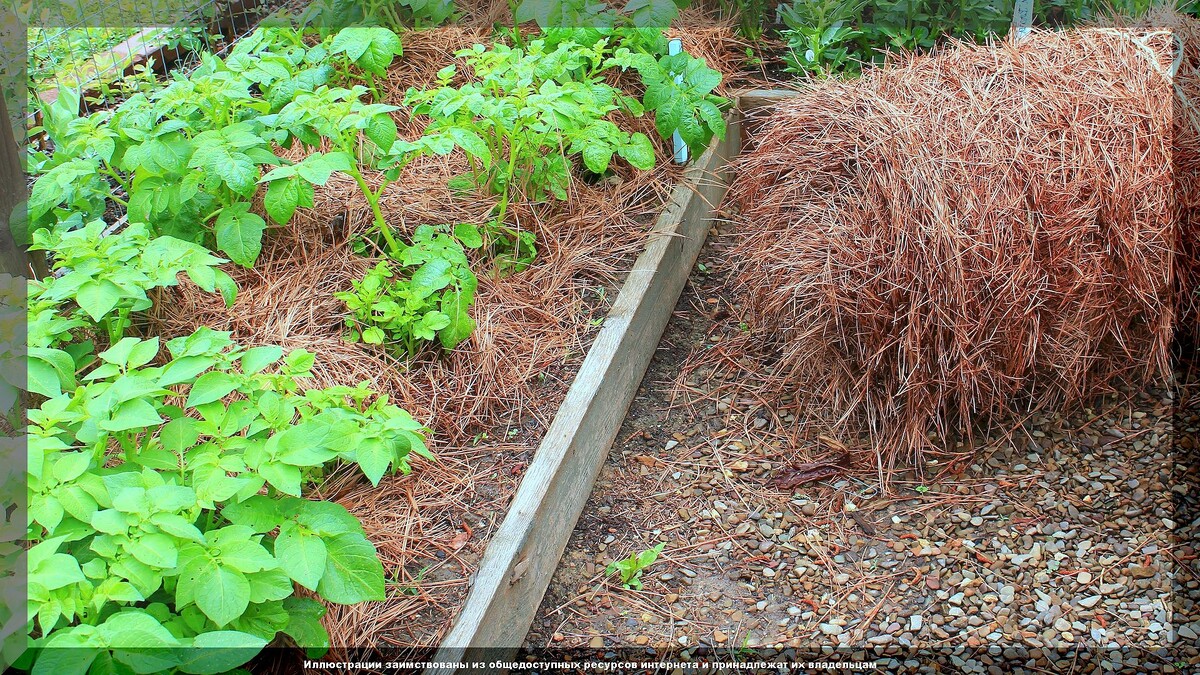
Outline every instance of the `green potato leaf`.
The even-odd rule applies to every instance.
[[[326,600],[341,604],[348,604],[376,600],[383,600],[385,596],[383,570],[374,546],[359,533],[342,533],[326,539],[327,559],[325,571],[316,591]]]
[[[195,605],[219,628],[225,626],[244,613],[249,603],[250,591],[249,583],[242,573],[232,568],[221,565],[213,561],[201,567],[195,581],[198,592],[195,596]]]
[[[266,223],[261,217],[249,211],[251,204],[239,202],[225,207],[218,216],[214,224],[214,229],[217,245],[232,261],[244,267],[252,267],[261,251],[261,242]]]
[[[281,527],[279,536],[275,543],[275,555],[282,569],[291,578],[301,585],[311,590],[316,590],[325,572],[327,561],[326,544],[320,535],[311,532],[289,520]]]

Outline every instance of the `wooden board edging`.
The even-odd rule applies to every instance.
[[[771,107],[783,100],[801,95],[802,90],[786,89],[755,89],[739,92],[736,97],[737,103],[737,109],[744,114],[752,114],[762,109]]]
[[[111,84],[117,79],[135,74],[137,66],[147,64],[153,57],[156,76],[166,76],[174,65],[190,52],[178,46],[169,46],[164,38],[165,32],[186,22],[164,22],[170,25],[146,26],[120,43],[101,52],[109,52],[114,63],[102,69],[95,68],[95,54],[93,58],[92,79],[75,83],[75,88],[85,87],[81,92],[80,115],[86,115],[92,112],[85,99],[98,96],[102,86]],[[221,35],[227,32],[237,33],[240,19],[243,30],[249,27],[249,16],[258,14],[264,0],[232,0],[216,11],[216,17],[208,21],[203,27],[207,33]],[[55,102],[59,94],[59,87],[37,91],[37,99],[47,104]],[[41,125],[40,110],[27,111],[36,125]],[[99,25],[112,25],[107,21],[101,21]],[[209,3],[213,7],[218,7],[218,3]],[[196,8],[189,12],[189,17],[195,12]]]
[[[441,664],[466,661],[467,649],[488,648],[495,657],[514,653],[522,644],[574,528],[693,267],[728,184],[727,163],[740,146],[740,125],[735,111],[724,141],[715,141],[684,174],[652,230],[646,249],[637,259],[524,476],[505,517],[485,551],[464,606],[433,660]],[[453,668],[427,669],[425,675],[452,675]]]

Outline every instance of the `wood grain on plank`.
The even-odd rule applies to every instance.
[[[744,114],[751,114],[763,108],[770,108],[782,100],[801,95],[801,90],[781,89],[756,89],[739,92],[736,97],[737,101],[737,109]]]

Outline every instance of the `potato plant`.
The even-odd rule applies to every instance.
[[[380,199],[389,185],[398,179],[404,166],[421,153],[448,154],[454,146],[428,137],[409,142],[399,140],[396,124],[390,115],[397,107],[379,103],[367,104],[360,99],[366,90],[361,85],[351,89],[322,87],[299,95],[276,115],[266,119],[278,130],[277,141],[286,148],[297,140],[306,147],[314,149],[327,144],[333,149],[328,153],[314,152],[297,164],[286,164],[267,173],[259,181],[268,184],[265,203],[269,216],[281,224],[287,221],[298,206],[312,206],[313,185],[323,185],[334,171],[344,173],[353,178],[363,194],[373,215],[374,228],[383,237],[388,255],[399,256],[403,245],[397,239],[380,208]],[[371,169],[381,172],[376,186],[369,185],[365,171]]]
[[[298,100],[329,103],[332,91],[360,106],[356,127],[331,129],[328,136],[350,146],[347,134],[365,132],[371,138],[388,107],[358,101],[369,89],[357,85],[352,89],[329,87],[338,73],[348,77],[352,66],[374,79],[399,51],[399,38],[386,28],[347,28],[311,49],[285,29],[258,30],[225,60],[204,54],[200,68],[150,95],[137,94],[115,109],[78,118],[79,96],[66,92],[43,110],[44,130],[56,149],[52,155],[34,155],[30,164],[39,175],[32,188],[28,209],[29,230],[49,228],[77,213],[87,222],[102,216],[113,202],[133,220],[153,224],[155,234],[168,235],[221,251],[232,261],[248,268],[257,259],[267,222],[251,208],[263,174],[284,162],[274,152],[294,137],[293,129],[276,126],[290,119],[280,112]],[[292,189],[293,203],[305,206],[305,193]]]
[[[422,346],[437,339],[444,349],[452,349],[470,336],[476,326],[469,313],[478,284],[463,247],[478,248],[483,244],[478,229],[468,223],[454,227],[454,238],[427,225],[417,227],[412,244],[404,248],[394,264],[387,261],[380,262],[359,281],[352,283],[352,291],[334,294],[346,304],[349,314],[345,320],[350,341],[387,346],[395,355],[412,357],[418,354]]]
[[[635,69],[641,76],[645,91],[642,101],[645,110],[654,112],[657,131],[664,140],[671,140],[677,130],[694,156],[698,156],[713,137],[723,138],[725,130],[723,112],[729,102],[711,93],[721,81],[721,74],[703,61],[684,53],[669,55],[663,31],[678,15],[679,9],[688,5],[688,1],[662,0],[630,0],[620,11],[605,3],[588,0],[525,0],[515,9],[517,22],[537,21],[547,50],[567,42],[592,46],[601,65],[592,72],[614,67]]]
[[[59,345],[70,343],[72,330],[93,325],[108,344],[115,344],[127,335],[136,313],[151,308],[153,290],[176,285],[181,272],[209,293],[219,289],[227,304],[232,304],[236,294],[235,282],[217,266],[224,261],[199,246],[169,237],[150,238],[146,225],[138,222],[115,234],[102,236],[104,222],[96,221],[82,228],[63,232],[48,230],[36,231],[31,249],[53,251],[55,255],[55,270],[61,274],[51,281],[31,283],[29,293],[29,343],[28,390],[50,398],[75,386],[75,371],[86,364],[93,341],[76,345],[71,352],[58,349]]]
[[[30,414],[29,469],[31,536],[37,543],[30,551],[29,606],[45,656],[34,661],[34,672],[59,672],[88,666],[95,658],[111,659],[137,672],[221,672],[242,662],[282,631],[304,647],[320,649],[328,645],[319,623],[320,606],[294,597],[293,581],[332,602],[349,603],[383,599],[383,570],[356,519],[337,504],[298,499],[304,484],[320,477],[322,466],[337,458],[358,464],[375,484],[391,468],[406,470],[409,452],[426,454],[419,424],[401,410],[357,387],[297,392],[296,378],[308,377],[313,355],[297,350],[285,356],[278,347],[239,348],[226,335],[203,328],[195,334],[168,342],[165,365],[148,365],[159,354],[159,339],[126,338],[97,355],[100,361],[76,390],[50,398]],[[236,647],[234,660],[211,663],[210,646]],[[236,390],[243,398],[223,400]]]
[[[409,27],[422,28],[440,25],[455,15],[455,6],[452,0],[317,0],[308,6],[300,16],[301,21],[317,26],[379,25],[398,31]]]
[[[708,67],[704,61],[691,56],[684,52],[660,57],[620,47],[606,65],[632,68],[639,73],[645,87],[642,103],[646,110],[655,112],[655,128],[665,140],[677,131],[693,156],[699,156],[714,136],[723,140],[726,130],[723,110],[728,104],[727,100],[711,93],[722,82],[720,73]]]
[[[408,471],[409,453],[427,455],[423,427],[404,411],[362,387],[299,390],[298,380],[308,377],[314,357],[301,351],[285,355],[276,347],[243,348],[208,328],[165,343],[128,335],[159,289],[176,284],[182,271],[204,290],[221,291],[231,303],[237,289],[202,243],[223,251],[241,265],[254,263],[265,222],[249,208],[263,169],[282,164],[274,153],[280,130],[261,121],[329,81],[330,69],[304,62],[312,50],[254,51],[251,43],[225,61],[209,57],[198,73],[108,112],[77,118],[69,94],[44,117],[55,154],[31,158],[40,175],[30,203],[30,248],[50,252],[59,273],[30,287],[29,392],[43,402],[29,412],[30,646],[22,664],[36,672],[223,672],[240,665],[281,634],[319,654],[327,645],[320,602],[294,597],[295,583],[331,602],[352,603],[383,598],[383,569],[356,519],[338,505],[300,498],[330,462],[355,463],[374,484],[390,471]],[[340,167],[335,159],[318,157],[301,164],[295,173],[317,180]],[[100,217],[113,202],[126,212],[132,224],[110,235]]]
[[[146,293],[175,283],[179,271],[215,288],[218,259],[192,244],[164,238],[146,241],[142,224],[96,242],[95,224],[42,243],[60,253],[66,274],[30,284],[30,391],[43,401],[28,412],[29,594],[31,649],[24,658],[35,673],[99,671],[217,673],[239,666],[282,633],[316,653],[327,647],[319,603],[293,596],[296,583],[330,602],[351,603],[383,598],[383,569],[356,519],[339,505],[302,499],[304,487],[321,478],[324,467],[334,461],[356,464],[374,485],[389,471],[409,471],[409,454],[430,456],[423,439],[427,431],[406,412],[361,386],[300,390],[299,380],[309,377],[315,357],[299,349],[286,355],[277,346],[240,347],[228,335],[207,328],[166,342],[129,336],[108,340],[128,328],[130,313],[147,308]],[[94,281],[84,250],[96,243],[116,251],[140,248],[147,259],[115,258],[142,276],[129,283],[139,292],[99,307],[83,289]],[[96,352],[96,338],[106,339],[107,347]]]
[[[338,32],[332,41],[328,52],[333,55],[344,55],[345,59],[360,69],[366,76],[368,86],[377,101],[380,97],[375,78],[385,76],[388,67],[394,58],[402,54],[402,42],[397,34],[386,28],[375,26],[350,26]]]
[[[620,47],[655,54],[666,52],[666,41],[663,32],[678,15],[679,9],[690,4],[687,0],[631,0],[621,9],[593,0],[524,0],[515,7],[514,14],[517,24],[532,21],[536,22],[541,30],[541,38],[553,48],[565,41],[583,45],[593,45],[603,39],[608,41],[610,51]],[[515,26],[513,30],[519,44],[522,39]]]
[[[620,107],[640,115],[641,105],[594,76],[602,64],[600,43],[587,48],[567,41],[549,52],[541,40],[533,40],[526,50],[499,44],[489,49],[481,45],[456,53],[472,70],[474,80],[458,88],[450,85],[456,69],[452,65],[439,72],[440,88],[425,90],[410,89],[404,101],[416,114],[430,118],[425,138],[462,148],[470,160],[471,178],[478,186],[501,196],[495,219],[501,223],[514,193],[536,200],[567,197],[573,158],[579,156],[589,171],[603,175],[615,154],[639,169],[651,169],[655,162],[653,147],[645,134],[624,132],[606,117]]]

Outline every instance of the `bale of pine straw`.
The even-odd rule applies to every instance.
[[[1175,305],[1174,255],[1177,244],[1172,153],[1173,94],[1169,74],[1174,45],[1169,31],[1093,29],[1062,34],[1037,32],[1025,42],[1006,41],[990,46],[956,45],[930,57],[908,57],[855,81],[819,83],[773,110],[736,167],[731,194],[745,236],[728,258],[739,267],[730,285],[752,328],[781,354],[770,379],[836,420],[842,431],[868,434],[886,477],[899,461],[920,461],[922,454],[1029,416],[1034,411],[1059,408],[1125,385],[1141,385],[1168,376]]]

